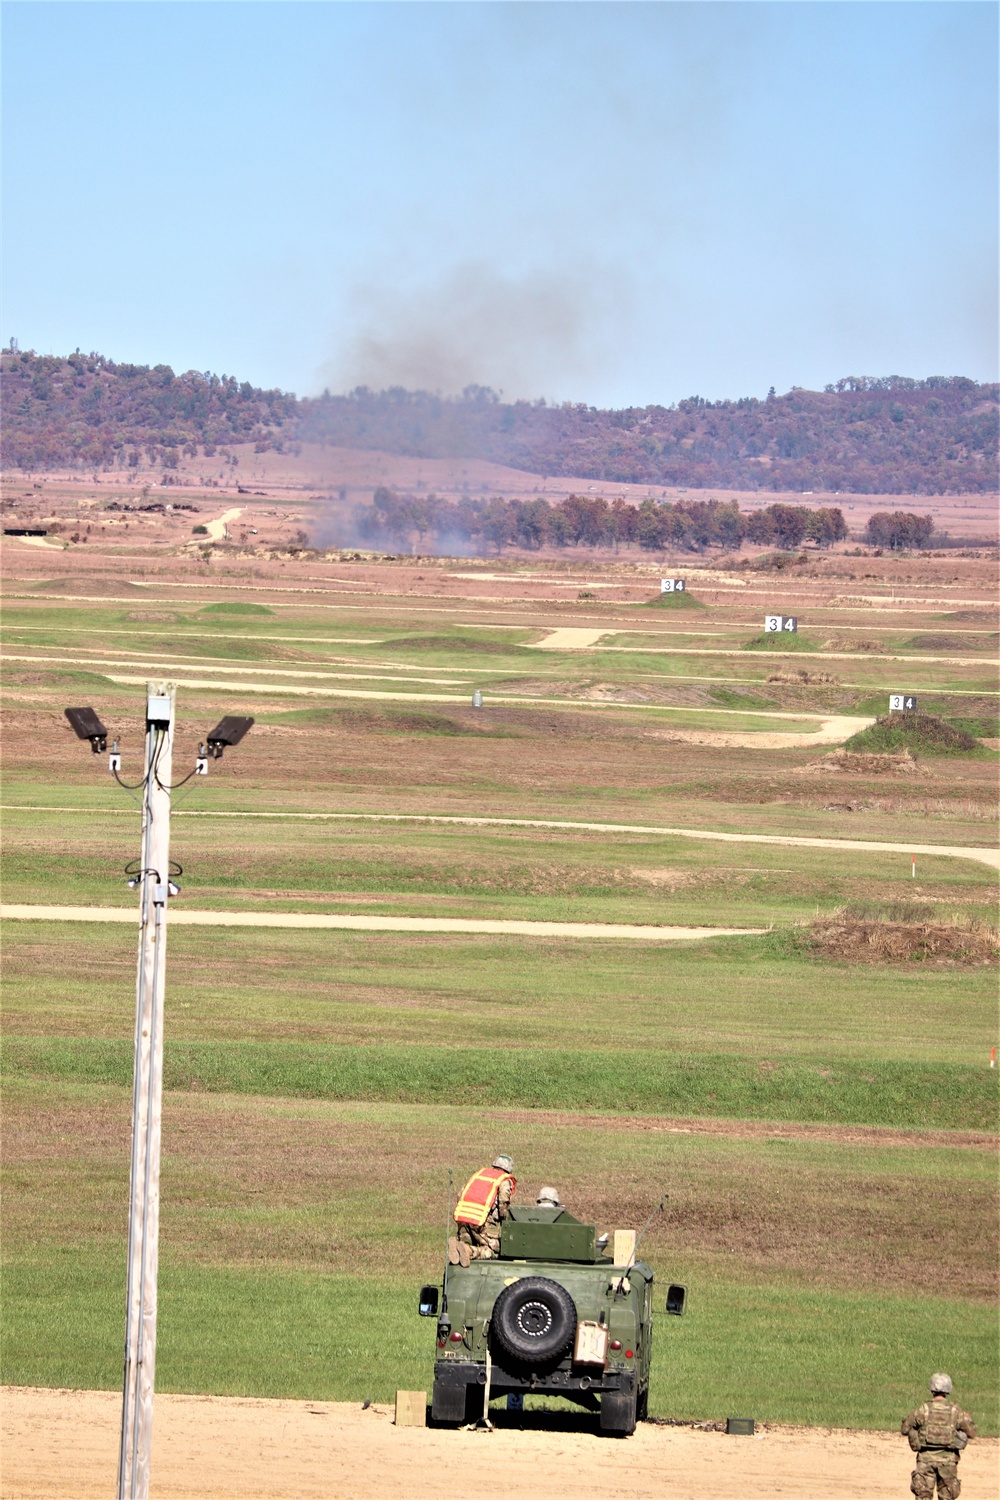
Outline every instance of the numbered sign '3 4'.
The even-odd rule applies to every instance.
[[[788,617],[781,615],[765,615],[765,633],[778,633],[782,632],[797,633],[798,617]]]

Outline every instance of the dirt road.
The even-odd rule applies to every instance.
[[[907,1495],[912,1455],[899,1435],[782,1428],[742,1438],[678,1427],[644,1425],[625,1443],[598,1437],[589,1427],[593,1419],[552,1418],[546,1431],[530,1413],[523,1430],[499,1426],[493,1433],[395,1428],[390,1407],[378,1404],[363,1412],[357,1404],[157,1395],[154,1431],[151,1500],[430,1500],[479,1488],[468,1477],[482,1469],[497,1500],[578,1500],[586,1494],[621,1500],[740,1500],[752,1493],[802,1500],[897,1500]],[[115,1486],[120,1395],[7,1388],[3,1394],[2,1500],[111,1500]],[[997,1442],[988,1440],[972,1443],[960,1462],[966,1500],[997,1500]]]
[[[185,925],[311,929],[344,929],[370,931],[516,935],[534,937],[609,938],[643,941],[676,941],[735,935],[755,935],[765,932],[766,928],[697,927],[511,920],[487,920],[306,913],[211,911],[194,911],[172,908],[170,922]],[[0,908],[0,918],[7,920],[45,920],[136,924],[137,916],[135,908],[83,907],[3,904]]]
[[[326,821],[416,822],[448,825],[532,827],[686,838],[700,840],[816,848],[854,852],[874,852],[968,859],[1000,871],[1000,850],[983,846],[961,846],[873,841],[758,833],[739,833],[685,828],[576,821],[465,816],[442,814],[404,813],[265,811],[237,811],[181,809],[173,815],[182,818],[256,819]],[[2,804],[0,812],[37,812],[93,816],[95,808],[33,804]]]
[[[243,512],[243,507],[234,507],[226,510],[221,516],[206,523],[206,529],[210,540],[221,541],[226,538],[226,531],[228,523],[239,518]]]

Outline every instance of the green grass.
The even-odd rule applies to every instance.
[[[762,1420],[892,1430],[933,1367],[946,1366],[985,1435],[996,1431],[996,1358],[992,1324],[977,1307],[936,1297],[874,1298],[799,1289],[762,1288],[720,1279],[704,1287],[692,1282],[684,1319],[656,1318],[650,1414],[715,1420],[737,1412]],[[391,1401],[397,1388],[430,1389],[434,1324],[416,1316],[416,1285],[367,1276],[198,1267],[165,1254],[160,1261],[157,1390],[322,1400]],[[32,1265],[10,1265],[5,1273],[7,1316],[2,1379],[9,1384],[111,1390],[120,1387],[124,1262],[109,1265],[108,1257],[66,1252]]]
[[[995,974],[990,970],[834,963],[805,952],[790,925],[851,901],[887,909],[911,895],[933,914],[984,909],[993,875],[970,862],[923,857],[912,885],[908,855],[703,843],[654,835],[184,817],[190,810],[449,812],[955,843],[987,843],[988,766],[956,759],[936,782],[855,786],[788,774],[818,752],[717,752],[640,738],[687,725],[788,730],[796,721],[760,717],[772,688],[752,682],[708,687],[711,700],[746,717],[699,713],[697,688],[683,714],[581,706],[601,729],[577,732],[582,714],[526,707],[490,735],[463,733],[442,705],[330,706],[293,698],[251,705],[261,727],[174,818],[173,843],[190,906],[783,926],[764,938],[677,945],[172,927],[169,939],[158,1388],[358,1400],[429,1387],[434,1332],[414,1314],[414,1292],[439,1267],[445,1170],[468,1171],[502,1146],[515,1151],[524,1193],[553,1180],[588,1223],[639,1225],[665,1189],[671,1204],[644,1244],[659,1280],[689,1284],[690,1315],[658,1323],[652,1411],[699,1418],[730,1415],[883,1428],[896,1423],[933,1367],[948,1367],[987,1431],[998,1377],[989,1307],[997,1248],[991,1155],[946,1135],[875,1146],[855,1126],[994,1130]],[[5,924],[5,1380],[114,1389],[120,1384],[135,929],[32,922]],[[124,584],[116,592],[177,619],[131,619],[131,605],[44,600],[5,607],[10,638],[68,656],[66,672],[24,664],[25,709],[58,713],[79,686],[109,722],[137,722],[142,692],[75,669],[89,644],[274,664],[366,659],[459,676],[509,673],[541,696],[562,697],[594,681],[595,657],[519,650],[538,630],[462,630],[398,601],[379,613],[214,604],[212,582],[167,602]],[[84,746],[29,738],[17,703],[4,800],[52,804],[52,813],[5,813],[5,899],[132,905],[120,869],[135,854],[136,814]],[[601,655],[602,682],[648,685],[648,673],[761,677],[771,668],[739,656],[748,627],[700,610],[719,658],[689,656],[675,631],[633,639],[663,655]],[[245,711],[238,686],[183,692],[190,741],[223,711]],[[970,688],[983,667],[915,666],[905,686]],[[839,673],[885,706],[887,668],[860,655]],[[784,695],[794,712],[848,710],[830,688]],[[804,637],[764,636],[763,651],[816,651]],[[990,701],[941,700],[952,713],[987,714]],[[687,595],[658,597],[649,608],[698,608]],[[866,802],[850,817],[825,803],[844,796]]]
[[[235,601],[214,603],[204,607],[198,612],[199,616],[204,615],[227,615],[266,616],[273,617],[275,611],[265,606],[251,602]]]
[[[502,1107],[593,1110],[615,1113],[822,1122],[992,1131],[997,1127],[997,1076],[988,1069],[936,1064],[834,1059],[764,1064],[732,1056],[615,1051],[570,1052],[556,1047],[496,1052],[466,1048],[363,1046],[340,1047],[288,1042],[169,1042],[165,1051],[164,1084],[168,1089],[277,1097],[460,1104],[471,1108]],[[8,1077],[108,1085],[132,1083],[132,1045],[123,1040],[21,1038],[4,1043],[4,1066]]]
[[[617,1052],[728,1057],[771,1063],[830,1065],[831,1058],[874,1076],[883,1063],[983,1068],[997,1036],[995,970],[985,968],[834,964],[812,956],[780,934],[672,945],[489,936],[173,927],[168,955],[168,1036],[177,1043],[293,1042],[331,1047],[417,1047],[452,1055],[453,1049],[496,1048],[499,1062],[511,1048],[612,1056]],[[135,932],[129,925],[11,922],[4,929],[4,1019],[6,1036],[130,1040],[133,1022]]]
[[[782,632],[765,632],[754,636],[743,643],[741,649],[745,651],[803,652],[820,653],[820,647],[816,642],[801,634],[781,631]]]
[[[686,589],[680,592],[661,592],[648,601],[645,607],[656,609],[676,610],[707,609],[705,603]]]
[[[851,752],[892,753],[906,749],[925,756],[961,756],[994,754],[985,747],[978,745],[973,735],[935,716],[920,712],[905,713],[892,712],[852,737],[844,745]]]

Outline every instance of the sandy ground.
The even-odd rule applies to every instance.
[[[15,540],[22,545],[27,546],[52,549],[62,551],[64,546],[60,543],[50,542],[42,537],[17,537],[9,540]]]
[[[768,929],[762,928],[696,927],[511,920],[482,920],[333,914],[191,911],[171,909],[171,923],[187,925],[308,929],[345,929],[371,931],[474,933],[544,937],[608,938],[644,941],[677,941],[736,935],[757,935]],[[127,908],[54,906],[5,904],[0,907],[0,919],[128,923],[136,923],[136,910]]]
[[[209,539],[213,541],[223,541],[226,537],[228,523],[237,520],[243,513],[243,507],[229,508],[219,517],[205,523]]]
[[[736,1500],[756,1492],[798,1500],[838,1497],[842,1500],[899,1500],[907,1494],[912,1454],[898,1435],[774,1427],[751,1438],[649,1424],[625,1442],[600,1437],[575,1418],[543,1430],[533,1425],[477,1432],[395,1428],[390,1407],[302,1402],[162,1395],[156,1397],[151,1494],[155,1500],[399,1500],[439,1500],[442,1495],[486,1490],[498,1500],[576,1500],[585,1494],[616,1500]],[[3,1395],[2,1500],[111,1500],[115,1490],[120,1396],[116,1393],[6,1389]],[[997,1442],[989,1440],[972,1443],[960,1462],[966,1500],[997,1500]]]

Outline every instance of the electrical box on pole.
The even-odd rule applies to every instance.
[[[126,1332],[118,1500],[147,1500],[149,1491],[156,1343],[159,1205],[167,907],[169,879],[170,796],[176,692],[172,684],[152,683],[148,684],[139,878],[140,910],[134,1050],[134,1086],[128,1246]]]

